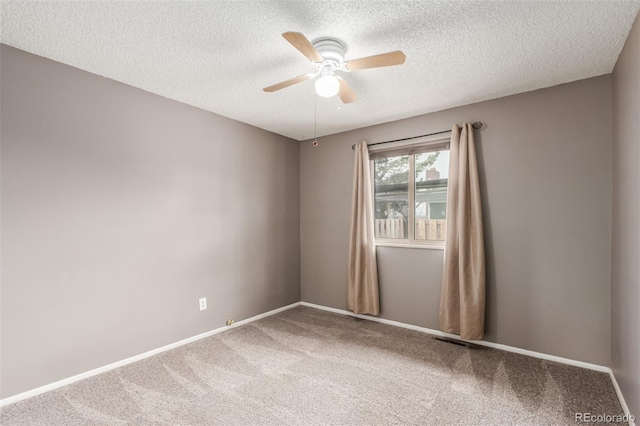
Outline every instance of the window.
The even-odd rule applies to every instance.
[[[443,246],[446,230],[446,211],[449,156],[449,141],[439,141],[439,142],[401,148],[393,148],[382,151],[371,151],[371,155],[374,192],[375,236],[379,243],[425,244]]]

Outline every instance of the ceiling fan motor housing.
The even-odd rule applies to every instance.
[[[317,64],[318,68],[321,70],[328,65],[331,65],[333,69],[339,69],[344,61],[344,56],[346,48],[344,44],[337,39],[329,38],[321,38],[316,40],[312,43],[314,47],[326,61]]]

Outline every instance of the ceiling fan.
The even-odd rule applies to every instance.
[[[310,80],[320,75],[322,76],[315,83],[316,92],[322,97],[331,97],[338,94],[343,103],[350,103],[357,100],[357,96],[343,78],[335,75],[336,70],[347,72],[404,64],[406,57],[402,51],[395,51],[357,59],[344,61],[345,45],[338,40],[331,38],[323,38],[316,40],[313,44],[300,32],[286,32],[281,35],[292,45],[313,62],[317,71],[296,77],[265,88],[264,92],[273,92],[304,81]]]

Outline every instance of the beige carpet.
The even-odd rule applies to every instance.
[[[440,425],[575,424],[574,413],[618,414],[622,412],[608,375],[596,372],[491,349],[471,349],[435,340],[426,334],[303,307],[298,307],[33,398],[4,407],[0,415],[1,425],[261,425]]]

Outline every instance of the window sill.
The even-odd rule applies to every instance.
[[[423,243],[417,244],[410,243],[382,242],[376,242],[376,247],[394,247],[399,248],[420,249],[443,250],[445,248],[444,244],[421,244]]]

